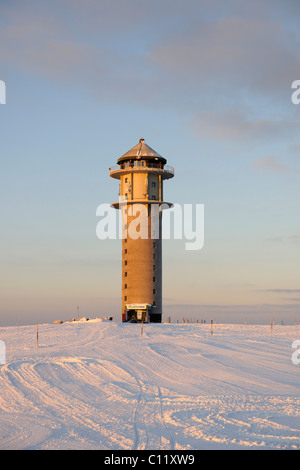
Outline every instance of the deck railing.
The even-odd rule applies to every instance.
[[[121,171],[125,170],[124,172],[129,170],[130,172],[130,169],[143,171],[147,169],[148,168],[154,170],[166,172],[173,174],[174,174],[174,168],[168,165],[155,164],[141,165],[128,165],[122,164],[120,165],[116,165],[110,168],[109,167],[110,174]],[[142,162],[137,162],[140,163]]]

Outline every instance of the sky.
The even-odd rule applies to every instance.
[[[109,177],[109,168],[142,138],[175,168],[175,177],[164,182],[165,201],[181,204],[204,204],[204,247],[199,251],[186,251],[185,240],[163,240],[163,316],[174,322],[183,319],[227,322],[268,323],[272,317],[278,323],[292,324],[300,321],[300,224],[299,220],[300,138],[300,106],[292,103],[292,82],[300,79],[300,55],[299,0],[252,0],[99,0],[0,0],[0,79],[6,83],[6,104],[0,104],[1,139],[0,144],[1,171],[0,198],[1,229],[0,238],[0,326],[45,323],[81,316],[113,315],[116,321],[121,320],[121,240],[99,240],[96,235],[97,208],[100,204],[116,202],[118,198],[118,183]]]

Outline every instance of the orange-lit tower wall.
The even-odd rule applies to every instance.
[[[144,139],[140,139],[139,143],[117,160],[117,165],[110,169],[110,177],[120,180],[119,189],[119,202],[111,204],[114,208],[122,210],[122,229],[123,233],[122,246],[122,321],[134,322],[139,321],[162,322],[162,209],[173,205],[163,201],[163,181],[174,177],[174,169],[166,165],[167,160],[161,156],[145,143]]]

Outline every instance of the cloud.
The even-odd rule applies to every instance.
[[[300,235],[291,235],[293,236],[289,236],[288,239],[290,241],[293,243],[298,244],[300,243]]]
[[[280,163],[274,156],[270,155],[269,156],[265,156],[258,158],[253,162],[253,166],[258,169],[269,170],[278,173],[286,172],[289,168],[288,165]]]
[[[274,140],[278,138],[296,135],[299,131],[299,126],[297,122],[281,120],[248,118],[245,112],[235,109],[228,110],[201,112],[194,115],[191,122],[191,126],[194,132],[199,138],[203,139],[232,140],[230,139],[241,140]]]
[[[241,89],[267,93],[285,89],[292,78],[298,76],[299,64],[299,57],[295,45],[299,40],[291,35],[283,24],[271,18],[250,18],[231,16],[218,18],[214,18],[209,21],[203,21],[187,33],[183,35],[172,35],[168,40],[154,48],[151,53],[152,60],[172,73],[189,82],[193,80],[198,82],[198,87],[204,86],[210,90],[213,86],[217,98],[220,90],[234,93],[237,86]]]
[[[264,292],[281,293],[289,294],[300,293],[300,289],[296,289],[282,288],[271,288],[267,289],[259,289],[256,291]]]
[[[33,76],[56,83],[88,90],[92,95],[103,99],[115,101],[119,99],[126,101],[131,97],[134,101],[147,87],[149,74],[146,69],[143,57],[139,54],[138,50],[131,50],[122,37],[126,23],[128,29],[130,24],[134,32],[135,19],[140,19],[141,11],[137,14],[130,15],[130,7],[121,1],[116,13],[113,2],[103,1],[101,3],[89,0],[82,7],[82,2],[62,0],[62,2],[46,2],[45,9],[39,7],[37,2],[31,1],[25,6],[3,8],[2,15],[0,19],[0,58],[2,63],[25,71]]]
[[[157,107],[163,107],[199,109],[199,104],[208,104],[213,99],[227,102],[249,94],[246,99],[251,101],[251,94],[260,91],[273,97],[280,91],[290,105],[290,84],[297,76],[299,68],[299,38],[293,36],[284,22],[280,22],[271,15],[272,10],[268,2],[250,2],[255,5],[241,5],[235,0],[227,2],[202,0],[198,2],[175,2],[170,0],[146,2],[132,0],[113,2],[109,0],[88,0],[84,2],[77,0],[46,1],[42,4],[35,0],[27,0],[26,5],[12,2],[1,6],[0,57],[4,62],[50,80],[61,81],[80,87],[84,86],[101,99],[117,100]],[[269,129],[271,122],[242,122],[237,129],[234,125],[218,132],[235,135],[246,130],[256,134]],[[260,19],[254,12],[260,11]]]
[[[299,156],[300,154],[300,143],[298,142],[296,142],[289,145],[289,147],[290,152],[291,152],[297,156]]]
[[[282,243],[283,241],[284,240],[280,237],[270,237],[265,240],[265,241],[273,243]]]
[[[285,238],[277,236],[275,236],[269,237],[265,239],[266,242],[275,243],[291,242],[291,243],[295,244],[299,244],[300,242],[300,235],[293,235]]]

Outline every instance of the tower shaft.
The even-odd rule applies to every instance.
[[[162,317],[162,206],[171,207],[170,203],[163,202],[163,180],[168,179],[174,176],[173,168],[165,166],[166,160],[158,154],[140,139],[140,143],[118,159],[118,166],[110,169],[110,176],[120,180],[119,191],[120,201],[111,205],[122,210],[122,229],[123,233],[122,246],[122,321],[129,321],[133,322],[140,321],[161,322]]]

